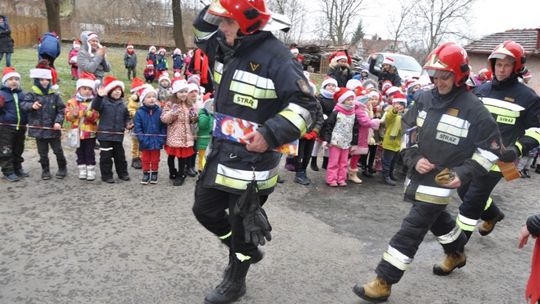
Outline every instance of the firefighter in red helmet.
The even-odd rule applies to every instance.
[[[373,302],[383,302],[390,296],[391,286],[399,282],[405,271],[412,262],[418,248],[429,230],[434,234],[442,246],[446,255],[442,267],[436,264],[433,269],[436,274],[447,273],[455,268],[465,266],[466,258],[462,248],[467,240],[462,231],[456,227],[452,218],[446,210],[452,190],[467,182],[473,177],[486,174],[500,153],[500,136],[496,128],[496,124],[490,114],[472,93],[468,92],[465,83],[469,75],[468,57],[464,49],[455,43],[445,43],[436,48],[429,56],[424,68],[432,78],[435,88],[429,91],[421,92],[414,106],[403,116],[404,130],[409,130],[406,134],[402,151],[403,159],[409,170],[405,184],[405,200],[413,203],[409,213],[404,219],[399,230],[391,239],[389,245],[375,271],[377,275],[375,279],[363,285],[358,284],[353,287],[353,292],[363,299]]]
[[[273,35],[270,30],[287,29],[288,23],[286,19],[269,11],[263,0],[216,0],[203,9],[194,22],[195,42],[208,56],[215,88],[215,116],[225,115],[253,122],[259,126],[257,130],[242,138],[245,144],[214,136],[207,150],[206,165],[197,182],[193,210],[196,219],[208,230],[221,240],[229,249],[229,259],[222,282],[205,297],[205,304],[233,303],[246,293],[246,277],[250,266],[260,261],[264,257],[257,247],[270,240],[270,227],[266,214],[261,206],[268,198],[278,179],[278,166],[281,156],[274,148],[293,141],[311,130],[316,112],[316,102],[306,78],[288,48]],[[251,208],[243,209],[247,204]]]

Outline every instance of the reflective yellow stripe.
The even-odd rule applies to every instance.
[[[499,172],[501,172],[499,166],[495,163],[490,169],[490,171]]]
[[[222,74],[221,74],[216,70],[215,69],[213,74],[214,82],[215,80],[216,84],[220,84],[222,76]]]
[[[450,197],[440,197],[432,195],[421,193],[415,193],[415,198],[416,200],[428,203],[441,204],[449,204],[451,200]]]
[[[246,95],[253,97],[257,99],[276,99],[277,97],[276,91],[273,89],[264,89],[256,87],[256,86],[233,80],[231,83],[229,88],[231,91]]]
[[[395,267],[403,271],[407,269],[409,264],[411,264],[413,259],[403,254],[396,249],[389,245],[387,250],[383,255],[383,259]]]
[[[493,201],[492,197],[489,197],[486,203],[484,210],[486,210],[491,206]]]
[[[222,240],[229,238],[232,234],[232,231],[231,231],[225,235],[222,236],[218,236],[219,239]]]
[[[271,170],[262,171],[244,170],[228,167],[222,164],[218,164],[217,169],[217,173],[226,176],[241,180],[250,181],[254,178],[258,181],[262,180],[266,180],[278,174],[278,170],[279,169],[275,168]]]
[[[485,105],[485,106],[489,111],[489,112],[493,114],[500,115],[508,117],[519,117],[520,115],[520,113],[515,111],[510,110],[501,108],[494,106],[489,105]]]
[[[286,109],[277,114],[282,116],[290,122],[299,130],[301,134],[299,135],[303,136],[306,132],[307,127],[306,123],[302,117],[302,116],[290,110]]]
[[[482,167],[488,171],[492,168],[494,163],[497,161],[498,157],[494,154],[486,150],[481,149],[477,147],[477,151],[473,153],[472,160],[473,160],[480,164]]]
[[[523,149],[522,144],[520,142],[516,142],[515,145],[518,149],[519,155],[522,156],[523,152],[522,154]]]
[[[456,226],[448,233],[448,234],[436,237],[438,238],[439,243],[444,244],[449,244],[457,240],[459,237],[462,231],[460,227]]]
[[[477,220],[471,219],[464,216],[460,214],[458,214],[458,216],[456,219],[456,223],[462,230],[467,231],[474,231],[475,228],[477,223]]]
[[[304,120],[305,121],[307,126],[311,126],[312,124],[312,118],[310,112],[306,109],[297,104],[291,103],[290,102],[286,109],[290,110],[300,115]]]
[[[245,255],[241,253],[237,252],[236,251],[235,255],[238,260],[242,262],[246,261],[251,259],[251,256]]]
[[[540,144],[540,128],[530,128],[525,131],[525,136],[526,136],[530,137],[534,139]]]
[[[216,175],[215,183],[221,185],[234,189],[241,190],[245,190],[249,182],[250,181],[236,179],[219,174]],[[277,182],[278,177],[277,175],[267,180],[261,181],[258,180],[257,183],[259,189],[262,190],[271,188],[275,186]]]
[[[194,37],[198,40],[205,40],[209,39],[212,35],[216,33],[217,31],[210,32],[206,32],[198,30],[197,28],[193,27],[193,29]]]

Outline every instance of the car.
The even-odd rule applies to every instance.
[[[375,63],[374,67],[376,71],[380,71],[382,67],[382,63],[385,57],[389,57],[393,59],[399,75],[402,80],[413,78],[418,79],[421,84],[428,84],[431,82],[427,73],[423,70],[421,65],[412,57],[407,55],[395,53],[390,53],[382,52],[380,53],[376,53],[373,55],[375,58]],[[370,61],[374,59],[371,56]]]

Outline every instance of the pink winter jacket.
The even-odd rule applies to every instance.
[[[190,109],[185,105],[174,104],[170,100],[163,106],[161,117],[161,121],[167,125],[167,132],[166,145],[170,147],[190,147],[194,146],[194,136],[191,129],[189,115]]]
[[[359,127],[358,132],[358,143],[351,148],[351,155],[360,155],[368,153],[368,144],[369,130],[372,129],[377,130],[380,125],[380,119],[371,119],[368,113],[368,110],[364,104],[360,103],[355,103],[355,112],[356,118],[358,122]]]

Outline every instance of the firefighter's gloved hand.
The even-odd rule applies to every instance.
[[[243,224],[245,232],[245,239],[246,243],[251,243],[256,246],[261,245],[265,245],[266,241],[271,241],[271,233],[272,228],[267,218],[265,211],[260,207],[255,210],[245,215],[243,219]]]
[[[457,174],[453,171],[447,168],[445,168],[435,176],[435,182],[440,186],[445,186],[447,185],[455,179],[456,175]]]
[[[508,147],[505,151],[502,152],[500,157],[499,159],[503,162],[512,162],[519,158],[519,152],[516,146],[511,145],[513,146]]]

